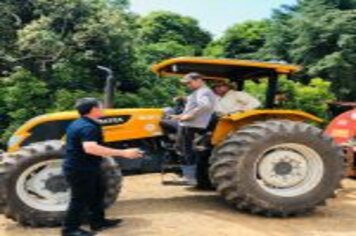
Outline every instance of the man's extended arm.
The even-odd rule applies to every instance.
[[[86,153],[100,157],[106,156],[115,157],[121,157],[129,159],[134,159],[139,158],[143,156],[143,154],[140,150],[136,148],[124,149],[115,149],[106,147],[98,144],[97,142],[90,141],[88,142],[83,142],[83,148]]]

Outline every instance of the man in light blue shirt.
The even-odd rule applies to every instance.
[[[182,168],[183,175],[188,185],[196,185],[196,170],[197,156],[193,148],[193,144],[196,134],[203,133],[208,126],[213,114],[216,103],[216,95],[212,92],[210,88],[206,86],[203,76],[197,73],[189,73],[181,80],[192,92],[188,97],[183,113],[175,117],[179,122],[178,148],[179,148],[184,158],[184,164]]]

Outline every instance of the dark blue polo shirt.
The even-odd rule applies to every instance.
[[[97,156],[91,155],[84,152],[83,146],[83,142],[88,142],[93,141],[102,144],[103,142],[103,137],[101,128],[100,124],[93,120],[87,117],[83,117],[71,123],[67,129],[66,138],[66,149],[65,158],[63,166],[64,172],[71,171],[98,171],[100,170],[102,158]]]

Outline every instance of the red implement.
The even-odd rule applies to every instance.
[[[356,176],[356,109],[353,109],[338,116],[329,124],[326,130],[326,134],[332,137],[336,143],[344,147],[348,162],[349,167],[347,172],[347,176],[355,178]]]
[[[353,109],[353,110],[343,113],[335,118],[328,126],[326,130],[326,134],[327,134],[333,138],[337,144],[342,145],[344,145],[353,141],[356,137],[356,109]]]

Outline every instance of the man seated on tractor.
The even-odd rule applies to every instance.
[[[261,106],[261,102],[246,92],[240,91],[236,91],[233,84],[226,80],[222,80],[213,84],[213,89],[216,95],[218,95],[217,103],[215,109],[215,111],[218,116],[222,116],[238,112],[242,112],[250,110],[255,109]]]
[[[178,148],[184,158],[184,165],[182,165],[182,169],[184,181],[187,185],[196,186],[197,183],[196,178],[196,172],[197,156],[193,148],[193,143],[196,135],[204,131],[208,126],[214,112],[214,108],[216,104],[216,96],[210,88],[206,84],[203,76],[197,73],[189,73],[181,80],[192,92],[187,98],[186,104],[182,114],[174,116],[172,117],[179,122],[178,139]]]

